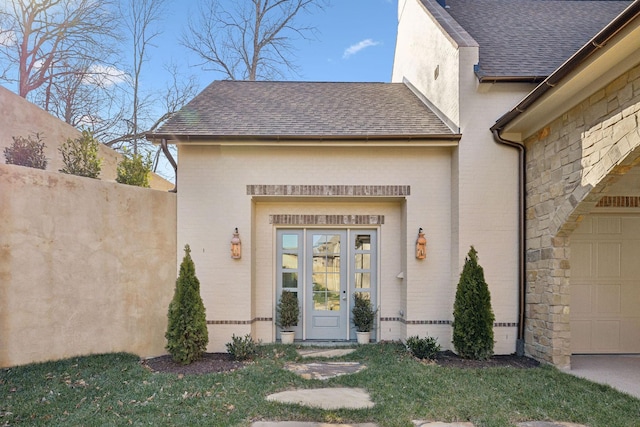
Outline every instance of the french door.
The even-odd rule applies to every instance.
[[[354,292],[359,292],[368,296],[376,307],[377,261],[377,230],[341,229],[280,229],[277,233],[278,250],[277,255],[277,299],[284,289],[297,294],[301,309],[301,318],[296,331],[298,339],[315,340],[344,340],[355,339],[355,331],[350,324],[350,316]]]

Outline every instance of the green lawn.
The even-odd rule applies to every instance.
[[[640,401],[618,392],[607,386],[598,385],[563,373],[551,367],[528,369],[499,368],[476,370],[445,368],[421,363],[411,358],[400,344],[379,344],[362,347],[342,360],[361,361],[369,368],[357,374],[335,378],[325,382],[304,380],[282,369],[283,363],[298,359],[294,347],[272,345],[261,347],[262,357],[245,368],[231,373],[181,377],[176,375],[151,373],[140,364],[137,357],[126,354],[99,355],[0,370],[0,425],[58,425],[91,426],[115,425],[246,426],[253,420],[304,420],[336,423],[357,422],[376,422],[381,426],[410,426],[413,419],[444,421],[471,421],[477,426],[511,426],[517,422],[531,420],[548,421],[553,420],[580,423],[593,427],[621,427],[640,426]],[[369,391],[376,406],[369,410],[348,410],[326,411],[267,402],[265,396],[274,392],[295,388],[338,387],[362,387]]]

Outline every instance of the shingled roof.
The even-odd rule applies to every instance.
[[[529,80],[538,81],[548,76],[627,7],[633,1],[622,1],[602,0],[598,1],[578,0],[446,0],[446,10],[480,45],[480,60],[477,75],[483,80]]]
[[[216,139],[294,139],[298,138],[309,139],[418,138],[455,138],[455,134],[403,83],[362,83],[215,81],[199,94],[156,132],[146,136],[151,139],[165,138],[169,140]]]

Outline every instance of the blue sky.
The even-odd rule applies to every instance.
[[[295,43],[295,56],[294,61],[299,68],[299,76],[293,76],[290,80],[318,81],[389,82],[391,79],[397,27],[397,0],[331,0],[331,5],[322,10],[303,17],[302,23],[316,27],[317,33],[315,39],[308,40],[302,39]],[[179,2],[170,0],[164,31],[154,43],[158,46],[149,51],[149,62],[143,70],[142,80],[146,91],[162,90],[165,86],[166,75],[162,70],[163,64],[172,62],[180,65],[181,72],[185,75],[193,75],[198,79],[200,91],[213,81],[225,77],[210,71],[204,71],[199,67],[193,65],[201,62],[199,58],[179,44],[180,35],[187,27],[189,14],[198,11],[198,0],[183,0]],[[173,173],[166,161],[162,161],[158,171],[167,177],[172,177]],[[220,0],[229,3],[236,0]]]
[[[295,62],[299,67],[299,76],[292,76],[291,80],[320,81],[354,81],[389,82],[391,77],[397,25],[397,0],[332,0],[330,6],[311,15],[303,17],[303,21],[316,27],[318,31],[316,39],[307,40],[301,39],[296,42]],[[158,73],[149,72],[150,68],[160,67],[171,60],[180,63],[183,73],[196,75],[202,88],[223,76],[192,65],[198,63],[199,59],[179,44],[180,35],[187,27],[188,15],[197,12],[197,0],[184,0],[180,2],[170,2],[164,32],[156,41],[157,47],[149,52],[150,65],[147,69],[147,78],[153,79],[159,77]],[[222,0],[228,2],[234,0]]]

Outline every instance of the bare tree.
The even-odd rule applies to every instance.
[[[128,131],[113,137],[105,142],[105,145],[118,148],[134,140],[143,140],[146,134],[155,130],[163,123],[170,118],[184,105],[198,93],[198,84],[195,77],[186,77],[179,74],[178,67],[174,64],[170,64],[165,67],[172,79],[167,83],[161,97],[154,98],[153,102],[143,103],[139,111],[144,111],[148,110],[150,105],[157,107],[154,113],[147,113],[143,116],[139,116],[139,121],[145,125],[139,127],[137,132],[133,133],[133,126],[129,125]]]
[[[149,152],[155,150],[156,165],[159,158],[160,150],[151,146],[144,138],[145,134],[156,129],[177,111],[197,93],[197,84],[194,78],[181,79],[176,65],[165,66],[170,76],[171,81],[159,96],[159,91],[146,95],[141,80],[144,65],[147,60],[150,49],[154,47],[153,42],[160,34],[160,27],[166,7],[166,0],[123,0],[121,4],[121,13],[127,33],[129,45],[127,54],[131,56],[131,76],[130,85],[131,93],[130,116],[125,120],[126,130],[108,140],[106,144],[115,148],[119,148],[125,145],[129,146],[135,155],[142,150]]]
[[[131,40],[132,66],[132,106],[130,126],[132,135],[138,135],[140,131],[139,120],[139,116],[142,102],[141,97],[140,78],[143,65],[147,58],[148,48],[152,46],[152,42],[160,33],[159,26],[153,25],[160,22],[163,16],[165,8],[165,0],[125,0],[121,6],[122,15]],[[134,138],[131,142],[134,154],[138,154],[138,139]]]
[[[197,20],[188,22],[189,32],[182,35],[181,43],[200,56],[204,68],[222,73],[227,79],[266,80],[285,78],[287,72],[295,71],[295,66],[291,59],[293,55],[293,40],[300,37],[305,38],[313,34],[314,28],[300,24],[297,19],[301,14],[310,12],[314,9],[321,9],[327,4],[327,0],[239,0],[232,2],[230,7],[226,8],[217,0],[210,0],[200,7]]]
[[[91,131],[97,140],[103,140],[114,132],[118,133],[117,129],[122,120],[126,110],[125,100],[129,98],[126,90],[128,86],[124,84],[129,78],[124,72],[114,67],[96,66],[78,63],[71,68],[74,72],[60,73],[56,79],[49,79],[41,89],[34,91],[33,101],[40,106],[67,123],[77,128],[84,128]]]
[[[116,38],[111,10],[112,3],[108,0],[14,0],[9,2],[4,2],[0,12],[0,20],[3,29],[2,35],[3,41],[0,45],[0,54],[6,58],[6,69],[3,74],[5,78],[17,81],[19,95],[26,98],[30,93],[61,77],[78,72],[72,64],[101,64],[114,53],[109,50]]]

